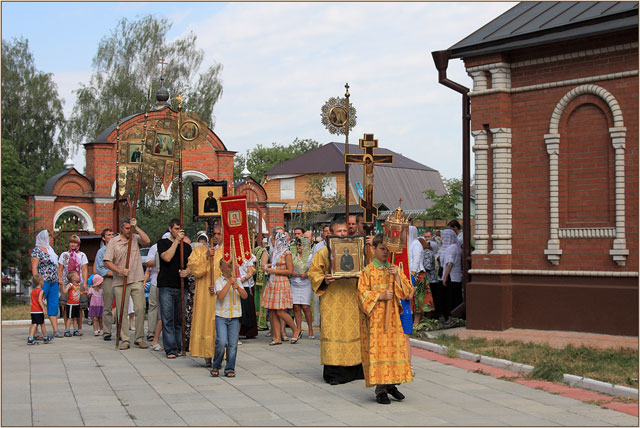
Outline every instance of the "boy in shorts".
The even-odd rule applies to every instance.
[[[82,332],[78,331],[81,326],[80,301],[80,295],[87,292],[82,291],[80,281],[80,276],[77,271],[72,271],[68,273],[67,278],[70,282],[64,287],[64,292],[68,294],[67,304],[65,308],[67,318],[66,320],[64,337],[78,336],[83,336]],[[73,321],[74,327],[74,331],[71,335],[70,328]]]
[[[44,309],[45,305],[44,300],[44,293],[42,288],[44,281],[41,275],[34,275],[32,279],[33,287],[30,297],[31,303],[30,314],[31,312],[31,323],[29,331],[29,335],[27,345],[37,345],[40,343],[35,340],[35,335],[39,326],[41,327],[42,335],[44,339],[44,344],[49,343],[52,338],[47,335],[44,323]]]

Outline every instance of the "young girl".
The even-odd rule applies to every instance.
[[[81,290],[80,277],[77,271],[70,271],[67,276],[69,282],[64,288],[64,292],[68,294],[67,304],[65,308],[66,317],[65,326],[65,330],[64,337],[71,337],[70,328],[73,321],[74,329],[73,336],[83,336],[82,332],[78,331],[81,326],[81,319],[79,303],[81,293],[82,294],[86,294],[86,292]]]
[[[212,291],[217,295],[216,304],[216,314],[215,318],[216,334],[214,356],[210,373],[214,377],[218,376],[226,349],[226,356],[225,377],[235,377],[235,364],[239,334],[240,318],[242,316],[241,299],[246,299],[248,295],[244,288],[233,275],[233,265],[229,262],[225,262],[222,257],[220,260],[220,266],[222,274],[216,281]]]
[[[102,290],[103,277],[95,273],[92,277],[92,287],[90,287],[88,293],[91,297],[89,309],[89,317],[91,317],[93,321],[94,332],[94,336],[98,336],[103,334],[103,324],[102,320],[104,303],[103,296],[103,288]]]

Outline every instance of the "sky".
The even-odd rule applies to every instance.
[[[437,170],[446,178],[462,178],[461,133],[461,95],[439,84],[431,52],[449,48],[517,4],[504,2],[233,2],[2,2],[2,40],[23,37],[28,40],[38,70],[52,74],[64,104],[65,119],[70,117],[75,101],[74,90],[89,82],[93,71],[92,62],[101,39],[108,36],[121,18],[132,20],[149,14],[167,18],[174,24],[167,38],[173,40],[192,32],[197,36],[197,46],[205,52],[202,71],[215,62],[223,64],[222,76],[223,94],[214,109],[214,130],[228,149],[244,154],[257,145],[289,144],[296,138],[313,139],[323,144],[334,141],[344,143],[344,136],[332,134],[321,123],[321,107],[331,97],[344,96],[346,82],[350,85],[351,102],[357,111],[357,124],[350,133],[350,143],[357,144],[364,133],[373,133],[380,145]],[[473,86],[461,60],[451,59],[447,73],[449,78],[468,87]],[[84,149],[80,148],[73,158],[76,168],[84,169]]]

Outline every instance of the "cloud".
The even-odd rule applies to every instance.
[[[380,144],[439,170],[447,177],[461,177],[460,128],[460,95],[439,85],[430,52],[450,47],[513,5],[502,3],[285,3],[231,3],[215,15],[190,24],[186,29],[197,34],[199,46],[205,51],[206,61],[223,63],[223,96],[215,108],[216,130],[232,150],[245,151],[258,144],[289,143],[295,138],[313,138],[321,142],[342,141],[343,137],[329,134],[320,123],[320,108],[329,97],[344,95],[344,83],[349,81],[352,101],[358,112],[358,124],[352,133],[351,142],[356,142],[365,131],[381,137]],[[471,83],[460,60],[452,60],[448,72],[450,77],[469,87]]]

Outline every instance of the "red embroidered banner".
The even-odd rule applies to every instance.
[[[219,197],[223,227],[223,244],[224,250],[223,259],[227,262],[232,261],[232,247],[235,253],[235,260],[238,265],[243,265],[245,259],[249,259],[251,256],[250,242],[248,234],[247,212],[246,195],[237,195],[233,196]]]

